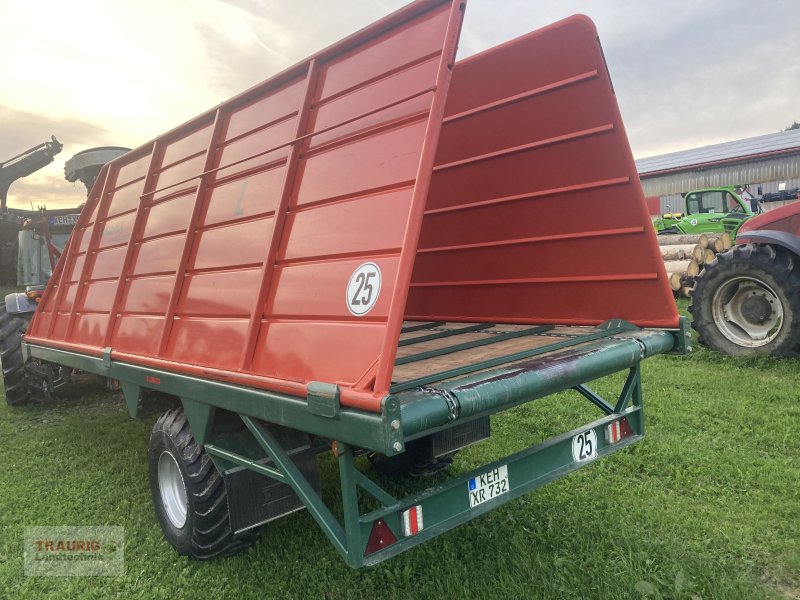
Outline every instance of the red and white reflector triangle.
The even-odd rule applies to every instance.
[[[383,549],[395,543],[397,538],[383,519],[378,519],[374,522],[365,551],[365,556]]]

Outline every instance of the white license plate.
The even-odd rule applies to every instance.
[[[470,508],[477,506],[499,496],[508,492],[510,488],[509,483],[507,465],[503,465],[469,480],[468,485],[469,504]]]
[[[49,218],[49,224],[53,226],[62,225],[75,225],[78,219],[78,215],[65,215],[63,216],[54,216]]]

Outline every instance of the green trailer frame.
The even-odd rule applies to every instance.
[[[203,446],[223,476],[245,470],[289,485],[337,550],[352,568],[376,564],[498,507],[542,485],[639,441],[645,435],[640,363],[645,357],[665,353],[685,354],[689,350],[686,320],[682,318],[679,330],[642,330],[622,320],[610,321],[580,334],[555,334],[559,341],[488,360],[474,362],[421,379],[398,382],[383,400],[380,414],[340,407],[336,385],[319,383],[310,386],[307,399],[112,360],[110,350],[98,357],[27,343],[22,345],[25,358],[54,363],[119,380],[131,416],[138,416],[144,389],[155,390],[181,398],[194,438]],[[354,453],[363,450],[394,456],[404,453],[407,442],[448,429],[569,388],[601,410],[601,418],[404,498],[396,498],[355,467]],[[331,442],[338,461],[343,520],[339,520],[267,424],[282,426]],[[586,384],[598,378],[627,370],[627,377],[614,403],[599,396]],[[215,415],[219,409],[238,415],[250,437],[244,444],[235,436],[213,431]],[[500,494],[472,505],[469,494],[477,482],[502,472],[507,480]],[[407,327],[421,334],[415,340],[443,339],[479,330],[480,325],[467,325],[455,330],[439,329],[440,322]],[[596,447],[582,459],[574,455],[575,438],[591,436]],[[482,340],[445,345],[442,352],[456,353],[488,344]],[[363,515],[359,508],[360,492],[377,501],[379,508]],[[549,326],[515,332],[514,336],[554,335]],[[625,433],[618,439],[608,439],[607,432],[617,422]],[[430,351],[397,360],[408,362],[430,359]],[[410,518],[416,523],[409,531],[407,524]],[[508,338],[494,335],[495,343]]]

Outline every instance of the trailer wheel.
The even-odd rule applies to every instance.
[[[800,344],[800,265],[790,253],[770,247],[748,244],[717,255],[716,259],[706,267],[697,279],[689,310],[693,317],[693,328],[697,330],[701,342],[712,349],[733,356],[741,356],[758,352],[781,356],[795,355]]]
[[[5,303],[3,301],[0,305],[0,359],[5,389],[5,397],[8,405],[15,406],[25,404],[30,398],[28,375],[26,371],[21,346],[21,341],[31,318],[31,314],[11,314],[6,311]]]
[[[149,474],[152,498],[157,518],[166,538],[179,554],[200,559],[206,559],[234,554],[248,548],[257,538],[259,530],[251,530],[235,535],[230,526],[229,511],[224,482],[209,456],[197,443],[191,433],[186,416],[180,407],[164,413],[154,425],[150,439],[148,452]]]

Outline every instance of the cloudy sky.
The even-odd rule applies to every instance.
[[[130,3],[119,0],[1,0],[3,61],[0,65],[0,162],[55,135],[65,146],[52,165],[12,186],[8,206],[74,206],[83,201],[86,190],[63,180],[63,162],[80,150],[97,145],[137,146],[405,4],[405,0],[139,0]],[[800,3],[788,0],[469,0],[459,54],[462,58],[575,13],[588,14],[597,25],[633,149],[636,158],[778,131],[800,118]]]

